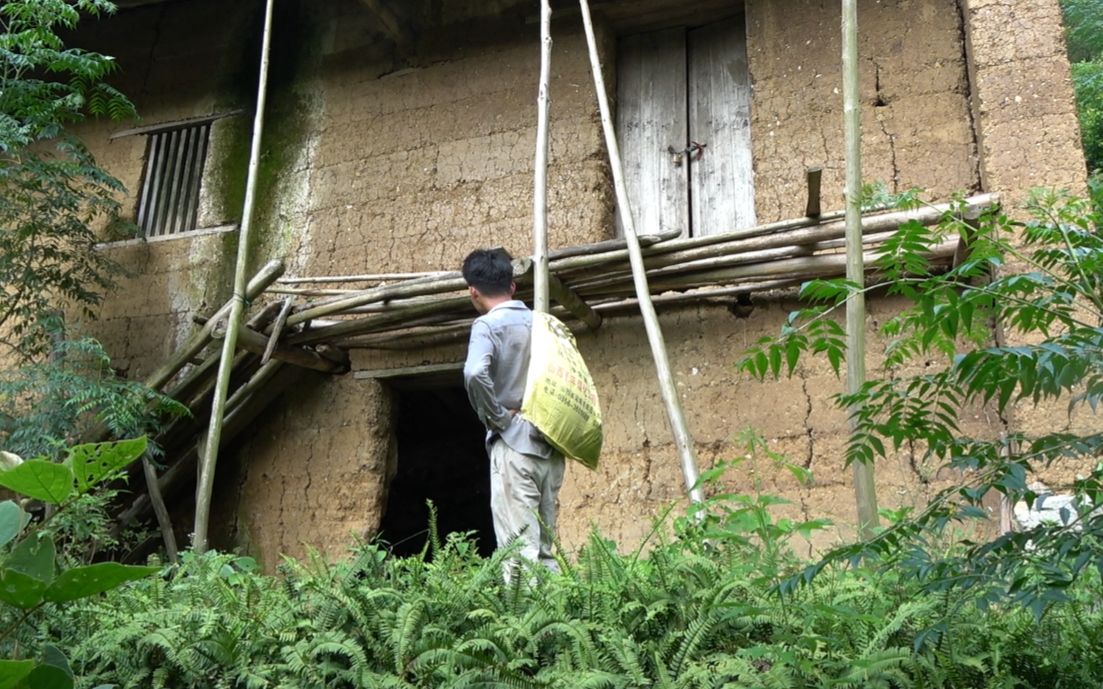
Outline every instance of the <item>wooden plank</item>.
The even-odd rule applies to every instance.
[[[675,230],[685,236],[689,227],[687,166],[668,152],[669,147],[682,151],[687,143],[685,30],[680,28],[628,37],[621,41],[618,62],[617,130],[625,169],[625,180],[634,215],[635,226],[641,234],[653,234]],[[618,213],[617,235],[624,236],[623,222]]]
[[[428,364],[409,367],[380,369],[371,369],[355,371],[353,375],[356,380],[381,380],[405,377],[462,371],[465,362],[460,361],[435,364]]]
[[[293,302],[291,298],[287,298],[283,302],[271,330],[268,343],[262,356],[261,361],[262,365],[267,364],[271,358],[274,351],[283,332],[286,321],[290,313]]]
[[[591,330],[595,330],[601,325],[602,317],[597,313],[569,287],[552,273],[549,277],[550,293],[556,302],[565,308],[573,315],[588,326]]]
[[[811,218],[815,218],[821,216],[821,195],[822,167],[816,166],[807,168],[806,172],[807,188],[807,202],[805,215]]]
[[[135,135],[152,135],[175,129],[210,123],[216,120],[241,114],[244,109],[235,109],[227,111],[216,113],[210,115],[187,118],[170,122],[165,122],[121,130],[109,136],[109,140]]]
[[[716,234],[755,224],[753,173],[750,132],[751,90],[747,61],[744,23],[741,17],[719,22],[689,31],[687,35],[688,65],[689,139],[707,145],[700,157],[689,162],[689,180],[692,233],[697,236]]]

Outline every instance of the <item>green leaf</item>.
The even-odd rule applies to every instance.
[[[0,601],[21,609],[30,609],[42,602],[44,594],[47,588],[47,583],[18,571],[9,569],[0,569]],[[0,682],[0,687],[5,686]]]
[[[54,602],[65,602],[98,594],[115,588],[124,583],[147,577],[159,571],[159,566],[129,566],[111,562],[105,562],[66,570],[59,575],[45,592],[45,599]]]
[[[81,493],[87,492],[93,486],[142,456],[146,450],[148,442],[144,436],[136,439],[105,443],[79,445],[70,449],[69,454],[64,463],[70,468],[77,481],[77,491]]]
[[[48,585],[54,579],[56,550],[53,542],[50,538],[36,534],[18,543],[3,564],[5,570],[12,570],[29,576]]]
[[[31,660],[0,660],[0,689],[10,689],[14,687],[29,674],[35,667],[36,663]]]
[[[0,503],[0,547],[7,545],[21,531],[24,524],[24,511],[13,501],[7,500]]]
[[[52,644],[46,644],[43,648],[43,659],[26,678],[20,686],[30,689],[70,689],[74,686],[73,673],[67,658],[62,651]]]
[[[41,459],[31,459],[14,467],[0,472],[0,485],[10,489],[22,495],[54,504],[60,504],[73,494],[73,473],[65,466]]]

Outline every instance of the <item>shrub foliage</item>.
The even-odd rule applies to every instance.
[[[809,585],[781,598],[773,582],[797,565],[790,557],[766,558],[762,538],[781,529],[758,497],[747,496],[743,506],[716,513],[702,523],[684,519],[677,539],[657,538],[650,551],[624,554],[595,533],[574,564],[563,562],[564,573],[531,572],[532,581],[502,582],[503,553],[483,560],[472,542],[454,534],[421,557],[393,558],[380,545],[363,545],[341,564],[287,562],[279,579],[258,575],[251,560],[229,555],[188,556],[182,567],[64,611],[42,627],[42,634],[61,638],[86,686],[304,688],[608,687],[613,688],[1095,686],[1102,670],[1103,614],[1094,603],[1101,591],[1098,579],[1085,579],[1068,591],[1068,602],[1037,623],[1027,611],[1013,605],[979,616],[963,591],[922,592],[917,582],[891,568],[831,568]],[[787,535],[772,541],[784,552]]]

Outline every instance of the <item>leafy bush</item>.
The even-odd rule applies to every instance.
[[[59,34],[76,26],[82,12],[94,15],[113,12],[115,6],[105,0],[9,0],[0,5],[0,175],[0,290],[6,296],[0,306],[0,341],[23,358],[43,354],[50,345],[50,326],[62,304],[83,309],[89,316],[120,268],[94,247],[96,238],[92,228],[95,221],[119,216],[121,183],[98,165],[89,150],[65,129],[90,115],[120,118],[134,115],[133,105],[105,81],[116,64],[110,57],[64,46]]]
[[[932,687],[1025,686],[1097,687],[1102,672],[1103,614],[1095,603],[1103,591],[1098,579],[1084,579],[1069,590],[1068,601],[1038,622],[1020,607],[996,608],[979,617],[966,591],[922,592],[918,583],[892,568],[830,568],[811,584],[781,598],[772,583],[799,564],[791,555],[770,559],[762,539],[778,534],[773,550],[781,553],[792,531],[768,517],[767,496],[737,496],[710,501],[707,519],[682,518],[676,538],[664,538],[658,525],[649,552],[624,553],[595,533],[574,563],[563,561],[562,575],[537,570],[506,585],[501,578],[504,553],[481,559],[474,543],[454,534],[421,557],[397,559],[375,544],[358,546],[347,561],[333,565],[316,556],[305,563],[286,561],[279,579],[258,574],[251,559],[222,554],[186,555],[180,568],[64,609],[44,622],[39,633],[69,649],[82,686],[195,688],[454,687]]]
[[[932,591],[971,586],[982,602],[1015,601],[1031,607],[1037,616],[1050,605],[1064,600],[1070,583],[1092,566],[1103,572],[1103,475],[1103,433],[1054,430],[1033,435],[1014,431],[994,437],[970,437],[960,428],[961,410],[971,405],[989,405],[1002,418],[1012,407],[1060,403],[1068,413],[1095,419],[1103,394],[1103,238],[1100,210],[1089,201],[1062,193],[1038,192],[1026,207],[1030,220],[1019,223],[996,209],[973,221],[951,210],[934,229],[907,222],[887,244],[876,266],[885,279],[864,288],[900,295],[911,304],[881,327],[889,343],[884,353],[887,374],[866,383],[857,394],[838,398],[841,407],[855,410],[859,428],[847,448],[847,461],[871,462],[907,445],[965,474],[966,484],[943,491],[916,517],[901,521],[868,542],[840,549],[804,573],[805,581],[831,561],[891,558],[926,581]],[[1073,463],[1081,475],[1072,487],[1077,499],[1064,520],[972,545],[947,558],[938,552],[938,538],[949,526],[966,519],[985,519],[982,498],[997,492],[1013,503],[1038,499],[1027,483],[1030,473],[1057,464]],[[791,371],[805,352],[824,352],[836,367],[845,347],[838,325],[829,317],[860,289],[845,280],[815,281],[802,285],[802,296],[825,303],[792,313],[779,338],[766,338],[739,363],[742,369],[760,378]],[[969,239],[969,255],[945,274],[933,273],[924,252],[950,233]],[[920,374],[909,373],[908,363],[925,362]]]
[[[52,520],[101,483],[117,478],[122,469],[146,451],[146,440],[74,446],[60,464],[43,457],[21,462],[8,456],[10,466],[0,471],[0,486],[24,497],[23,504],[10,500],[0,501],[0,618],[3,622],[0,638],[7,659],[0,660],[0,688],[67,689],[73,686],[73,676],[66,655],[55,645],[36,641],[28,631],[37,614],[47,606],[62,606],[72,601],[94,596],[157,571],[157,567],[137,567],[108,562],[72,567],[59,567]],[[56,508],[48,517],[34,522],[24,508],[29,501],[37,501]]]
[[[1103,0],[1061,0],[1065,20],[1068,56],[1072,65],[1072,76],[1079,114],[1083,143],[1089,171],[1103,170]]]

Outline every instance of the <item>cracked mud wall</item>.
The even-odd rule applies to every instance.
[[[970,95],[962,16],[953,2],[942,0],[859,0],[859,49],[861,80],[863,180],[883,183],[893,192],[920,186],[930,198],[943,198],[956,191],[980,188],[977,151],[970,109]],[[814,166],[823,166],[822,196],[824,211],[843,208],[845,174],[840,65],[841,48],[839,3],[816,0],[747,0],[748,57],[753,86],[752,138],[754,151],[757,219],[764,222],[802,216],[806,200],[805,169]]]
[[[982,147],[982,178],[986,190],[1011,192],[1009,202],[1020,201],[1028,190],[1038,186],[1065,188],[1081,193],[1086,187],[1086,175],[1059,0],[1033,0],[1029,2],[1015,2],[1011,0],[960,0],[967,20],[967,44],[975,87],[974,106]]]
[[[354,379],[351,374],[335,379],[308,373],[266,413],[249,439],[241,444],[220,469],[212,523],[222,547],[235,546],[255,556],[270,569],[275,567],[284,553],[302,557],[310,547],[339,557],[353,541],[373,535],[386,509],[387,481],[393,444],[391,433],[391,396],[381,385]]]
[[[1004,192],[1005,204],[1016,217],[1023,215],[1014,208],[1023,202],[1032,188],[1063,188],[1082,195],[1086,189],[1086,171],[1074,98],[1059,0],[1035,0],[1031,2],[1011,2],[1007,0],[961,0],[968,22],[967,45],[975,88],[974,107],[982,149],[982,177],[985,188]],[[1032,405],[1024,403],[1013,404],[1006,414],[1007,430],[1035,436],[1053,432],[1090,433],[1100,428],[1100,416],[1082,405],[1071,415],[1065,401]],[[1058,462],[1033,476],[1055,489],[1069,488],[1094,462]],[[1008,337],[1008,344],[1022,344],[1023,337],[1013,334]],[[1012,261],[1006,269],[1013,272],[1025,269]]]
[[[295,228],[288,240],[289,274],[328,275],[456,269],[471,248],[500,245],[519,256],[528,254],[531,241],[532,177],[535,125],[536,26],[493,35],[480,43],[443,49],[414,66],[397,68],[382,58],[373,63],[359,5],[336,12],[323,32],[322,58],[310,84],[320,123],[310,134],[309,152],[301,169],[302,203],[286,221]],[[284,395],[280,413],[258,423],[256,437],[237,450],[241,474],[225,501],[234,508],[234,540],[260,554],[267,567],[275,565],[281,552],[301,556],[308,546],[339,555],[349,543],[349,530],[363,535],[377,528],[385,506],[386,475],[390,453],[390,395],[382,385],[348,376],[309,383],[309,391]],[[578,30],[557,33],[553,54],[551,144],[549,179],[549,245],[555,247],[604,240],[612,234],[611,196],[584,35]],[[400,365],[396,356],[380,355],[383,367]]]
[[[813,483],[802,487],[789,471],[765,457],[742,461],[725,475],[722,485],[730,491],[776,493],[792,502],[777,509],[780,516],[803,519],[827,517],[839,526],[816,535],[812,543],[818,548],[853,535],[854,505],[851,473],[842,463],[846,439],[846,416],[830,399],[845,387],[823,358],[805,358],[792,378],[759,383],[740,375],[732,365],[742,352],[761,337],[776,334],[790,311],[799,307],[796,301],[778,299],[759,302],[749,319],[736,318],[724,307],[704,306],[665,311],[660,314],[676,383],[681,394],[701,470],[747,455],[739,435],[748,428],[762,435],[771,450],[813,473]],[[650,531],[652,518],[672,502],[685,503],[684,481],[654,376],[654,368],[640,321],[619,317],[605,322],[599,332],[578,338],[600,391],[606,424],[606,447],[597,476],[572,463],[561,497],[561,537],[568,549],[581,545],[591,524],[599,525],[606,535],[630,546]],[[925,464],[907,448],[877,465],[878,500],[882,507],[918,506],[954,477]],[[869,351],[876,354],[883,344],[875,329],[898,308],[890,299],[874,299],[869,302]],[[979,410],[970,413],[963,425],[978,433],[995,433],[993,422]],[[881,374],[876,357],[870,357],[869,376]]]
[[[285,255],[290,274],[311,275],[451,269],[475,246],[502,245],[518,256],[529,252],[537,54],[534,25],[478,36],[474,28],[407,65],[378,48],[362,4],[341,0],[327,5],[309,37],[317,44],[284,94],[285,114],[268,127],[280,154],[256,259]],[[1018,191],[1032,179],[1015,159],[1020,127],[1045,141],[1075,125],[1071,93],[1051,111],[1008,108],[996,89],[1001,69],[1018,79],[1014,57],[988,57],[1003,46],[983,32],[1020,4],[972,2],[965,12],[931,0],[861,1],[865,177],[899,189],[920,185],[933,197],[980,186],[983,164],[987,188]],[[274,567],[282,553],[302,556],[307,545],[338,555],[354,535],[374,531],[385,507],[385,488],[393,457],[391,396],[385,385],[349,377],[307,378],[280,401],[227,460],[230,470],[219,478],[221,545],[240,544]],[[740,378],[731,366],[747,345],[776,331],[793,302],[762,301],[748,319],[737,320],[723,307],[705,306],[663,311],[662,320],[703,468],[743,453],[735,437],[744,427],[754,426],[778,452],[815,471],[816,483],[801,488],[785,470],[745,463],[730,477],[730,487],[749,491],[760,476],[763,489],[790,497],[789,515],[828,516],[843,524],[854,521],[849,471],[841,466],[845,419],[829,402],[842,385],[822,362],[808,363],[793,379],[759,385]],[[824,210],[840,208],[843,171],[836,4],[808,0],[747,0],[748,50],[754,90],[752,134],[759,219],[764,222],[803,214],[805,166],[824,165]],[[562,536],[569,549],[580,545],[592,523],[627,545],[645,535],[652,515],[685,494],[642,326],[633,318],[615,318],[579,341],[597,379],[608,421],[607,450],[598,476],[572,465],[562,496]],[[224,300],[233,247],[223,235],[150,243],[136,242],[112,250],[139,275],[107,300],[97,332],[136,378],[155,367],[191,328],[190,317]],[[556,27],[552,89],[551,246],[604,240],[612,233],[611,190],[583,37],[571,21]],[[224,79],[209,76],[239,68],[242,49],[219,38],[184,45],[171,27],[209,20],[222,3],[194,0],[141,11],[126,30],[140,37],[123,73],[156,75],[137,100],[148,120],[167,120],[211,111],[228,103]],[[881,505],[917,504],[948,481],[905,452],[877,467]],[[100,157],[134,190],[140,179],[144,149],[138,136],[106,143],[106,127],[92,129]],[[384,368],[462,360],[463,344],[408,352],[355,351],[354,368]],[[247,117],[215,126],[223,154],[209,159],[209,187],[234,177]],[[208,194],[205,223],[232,221],[233,194]],[[1075,158],[1060,151],[1049,160],[1045,180],[1075,179]],[[895,309],[891,300],[870,301],[870,330]],[[245,29],[254,18],[233,14],[220,20],[228,33]],[[994,421],[978,409],[967,421],[979,432],[992,432]],[[606,67],[613,66],[614,37],[603,31]],[[971,94],[967,70],[973,61],[980,90]],[[979,158],[973,124],[987,137]],[[965,34],[972,35],[974,57],[967,61]],[[141,55],[164,55],[147,66]],[[1026,2],[1045,8],[1056,0]]]

